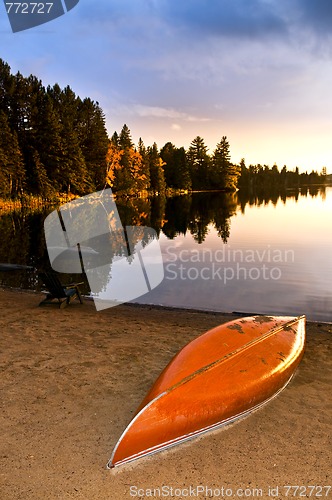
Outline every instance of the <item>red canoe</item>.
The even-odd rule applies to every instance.
[[[285,317],[255,316],[235,320],[212,329],[188,344],[176,355],[160,375],[138,409],[135,416],[118,441],[108,464],[109,468],[123,464],[169,447],[246,415],[274,397],[287,385],[302,358],[305,341],[305,315],[297,318]]]

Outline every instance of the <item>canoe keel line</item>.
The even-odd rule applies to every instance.
[[[160,375],[139,407],[133,419],[123,433],[116,445],[107,467],[112,468],[163,450],[214,429],[231,423],[250,414],[277,396],[288,384],[303,356],[305,341],[305,316],[297,317],[254,316],[239,319],[221,325],[208,331],[185,346],[171,361]]]

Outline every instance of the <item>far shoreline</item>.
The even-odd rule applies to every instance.
[[[89,192],[79,195],[71,193],[54,193],[54,197],[46,198],[32,194],[28,194],[13,199],[0,197],[0,216],[5,213],[16,210],[30,209],[34,209],[38,210],[49,207],[60,206],[67,203],[88,195],[93,193]],[[232,194],[240,192],[245,193],[249,192],[255,194],[265,192],[267,188],[254,188],[250,185],[233,190],[225,189],[190,189],[166,188],[165,192],[145,191],[140,191],[127,193],[122,191],[117,192],[112,191],[115,200],[125,200],[148,199],[156,197],[161,197],[170,198],[180,196],[190,196],[194,194],[207,193],[211,193]],[[280,189],[276,189],[276,193],[280,196],[285,192],[299,192],[303,189],[318,188],[325,188],[332,187],[332,181],[323,183],[306,183],[293,186],[286,186]],[[105,189],[112,189],[108,187]]]

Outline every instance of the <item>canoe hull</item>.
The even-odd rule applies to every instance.
[[[225,425],[252,412],[276,396],[289,382],[303,355],[305,338],[305,318],[271,317],[259,316],[232,321],[211,330],[184,347],[173,359],[161,374],[138,409],[136,415],[118,441],[108,466],[113,467],[156,452],[191,438],[221,425]]]

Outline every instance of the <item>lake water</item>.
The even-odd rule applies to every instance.
[[[242,212],[239,206],[230,220],[229,236],[227,242],[223,242],[214,222],[209,224],[207,234],[200,245],[191,234],[181,234],[170,240],[163,234],[160,239],[165,265],[165,279],[160,286],[145,297],[144,302],[158,303],[172,306],[209,309],[218,311],[296,315],[306,314],[309,319],[332,322],[332,188],[328,188],[324,196],[304,196],[260,204],[246,205]]]
[[[288,193],[283,195],[245,196],[239,193],[233,196],[216,193],[202,193],[149,202],[145,200],[128,201],[118,207],[122,222],[127,225],[145,225],[153,227],[157,230],[163,257],[165,276],[163,282],[155,289],[135,301],[142,303],[230,312],[257,313],[297,315],[306,314],[308,319],[322,321],[332,321],[332,225],[331,221],[332,203],[332,187],[299,193]],[[14,212],[0,216],[1,243],[0,250],[0,262],[13,262],[32,265],[37,269],[47,266],[47,255],[43,233],[43,222],[48,212],[36,212],[32,214]],[[27,288],[39,288],[36,272],[2,273],[0,279],[3,285]]]

